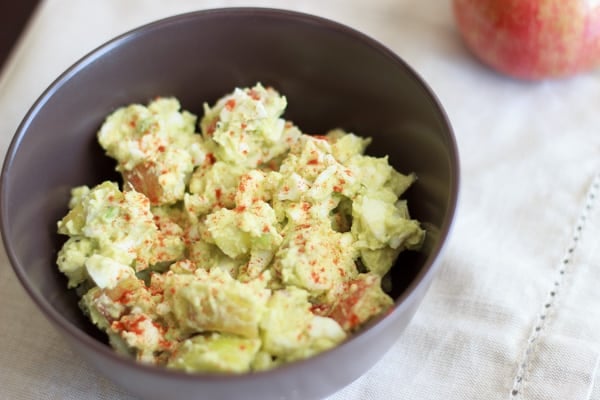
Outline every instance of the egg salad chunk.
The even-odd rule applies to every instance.
[[[157,226],[147,197],[135,191],[122,192],[114,182],[104,182],[91,189],[76,188],[74,192],[72,207],[67,215],[58,222],[58,231],[70,237],[60,251],[57,260],[59,268],[71,278],[70,286],[76,286],[89,276],[85,271],[89,258],[93,255],[104,257],[105,263],[95,262],[95,276],[103,273],[110,274],[112,270],[122,265],[139,271],[160,263],[170,263],[182,257],[186,248],[181,237],[182,231],[178,225],[172,224]],[[111,263],[115,268],[101,268],[97,265]]]
[[[214,332],[206,335],[198,335],[184,341],[179,347],[177,353],[168,360],[167,368],[178,369],[190,372],[205,371],[235,373],[249,372],[254,359],[261,346],[261,341],[257,339],[217,333]]]
[[[362,186],[352,201],[352,224],[351,231],[356,241],[354,246],[361,251],[361,260],[366,267],[382,276],[388,272],[400,252],[405,249],[418,249],[423,241],[425,233],[419,222],[411,218],[405,201],[399,198],[404,192],[417,178],[413,175],[404,175],[396,171],[388,162],[386,157],[378,158],[362,155],[351,157],[347,163],[349,169]]]
[[[239,206],[232,210],[222,209],[208,215],[206,219],[206,223],[210,238],[225,254],[232,258],[237,258],[248,254],[252,249],[267,250],[276,250],[283,239],[275,227],[277,223],[273,209],[266,202],[258,201],[249,206]]]
[[[86,292],[82,297],[80,305],[84,311],[97,326],[106,331],[112,346],[120,353],[133,356],[141,362],[153,364],[158,363],[157,355],[169,351],[173,344],[167,339],[169,327],[160,323],[160,317],[156,310],[162,300],[161,290],[155,285],[146,285],[144,281],[136,277],[129,268],[130,273],[123,270],[119,277],[106,286],[96,286]]]
[[[202,332],[221,332],[251,338],[258,337],[259,322],[265,309],[265,305],[270,295],[270,291],[258,283],[248,284],[237,281],[224,271],[220,269],[213,269],[209,271],[202,269],[197,269],[194,274],[185,274],[167,273],[164,282],[165,301],[172,312],[177,324],[182,331],[191,333]]]
[[[278,251],[273,265],[274,269],[285,285],[293,285],[304,289],[316,295],[326,292],[336,285],[357,273],[355,261],[357,253],[352,245],[353,239],[351,234],[337,232],[332,229],[329,220],[322,222],[312,221],[312,223],[295,225],[286,232],[285,239]]]
[[[262,351],[274,356],[279,361],[284,360],[289,361],[304,358],[323,351],[336,345],[343,341],[347,335],[340,325],[332,318],[315,315],[311,310],[311,304],[309,300],[310,292],[290,285],[287,289],[276,291],[269,299],[265,313],[261,321]]]
[[[68,288],[76,287],[84,282],[88,279],[88,275],[85,266],[86,261],[94,252],[97,247],[96,242],[91,239],[80,237],[71,237],[66,241],[58,252],[57,263],[59,270],[68,277]]]
[[[206,158],[206,150],[201,136],[195,133],[196,117],[187,111],[180,111],[180,104],[176,98],[157,98],[147,106],[136,104],[121,108],[112,113],[104,122],[97,135],[100,145],[105,149],[106,153],[117,161],[117,170],[122,173],[126,183],[147,196],[153,205],[174,203],[182,199],[191,174],[195,166],[202,164]]]
[[[223,208],[233,208],[240,178],[246,171],[246,169],[236,164],[229,164],[222,161],[217,161],[197,168],[191,177],[189,184],[189,193],[185,193],[183,199],[190,218],[195,219],[208,213]]]
[[[327,133],[326,137],[331,144],[332,153],[337,160],[342,163],[346,163],[350,158],[356,155],[363,155],[367,147],[371,142],[371,138],[364,138],[340,129],[333,129]]]
[[[187,250],[187,256],[189,261],[193,263],[194,270],[199,267],[209,271],[214,268],[218,268],[227,271],[233,277],[238,277],[240,267],[247,261],[243,258],[235,259],[228,256],[215,244],[211,240],[205,224],[199,221],[198,223],[193,225],[186,231],[184,240],[188,243]]]
[[[388,310],[393,305],[393,299],[382,290],[381,277],[373,272],[359,274],[353,278],[340,284],[328,294],[329,298],[329,304],[320,310],[326,309],[328,316],[338,322],[343,329],[348,332],[356,329],[369,320],[374,316],[380,315]]]
[[[250,88],[237,88],[231,93],[218,100],[212,107],[207,104],[204,105],[204,115],[200,124],[203,135],[216,143],[216,155],[219,159],[232,164],[238,164],[250,168],[254,168],[266,163],[285,152],[300,134],[299,130],[281,117],[287,105],[287,100],[271,87],[264,87],[259,83]]]

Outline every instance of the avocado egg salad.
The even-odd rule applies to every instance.
[[[415,180],[414,174],[402,174],[389,165],[387,157],[377,158],[363,154],[370,140],[336,128],[322,136],[304,134],[297,126],[282,117],[288,101],[274,89],[257,84],[252,87],[235,89],[211,106],[205,104],[202,119],[182,109],[177,98],[157,97],[146,106],[135,104],[117,109],[106,118],[96,137],[108,156],[114,158],[123,183],[105,181],[93,187],[83,186],[72,188],[68,214],[58,222],[58,232],[68,237],[57,256],[57,266],[80,296],[80,307],[93,323],[108,335],[109,343],[117,352],[134,357],[141,362],[192,372],[238,373],[265,370],[336,347],[369,320],[389,310],[394,301],[383,289],[391,284],[388,272],[401,251],[419,249],[425,234],[418,221],[411,219],[406,202],[399,197]]]

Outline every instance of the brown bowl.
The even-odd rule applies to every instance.
[[[105,375],[139,397],[146,399],[317,399],[337,391],[363,374],[392,346],[411,319],[432,280],[455,214],[459,181],[459,165],[456,144],[447,117],[432,91],[402,59],[379,43],[350,28],[322,18],[281,10],[246,8],[230,8],[196,12],[164,19],[131,31],[94,50],[61,75],[37,100],[18,128],[5,159],[1,177],[0,208],[2,235],[8,256],[19,279],[40,310],[66,338],[76,351]],[[97,144],[95,134],[105,116],[117,107],[133,102],[145,102],[158,95],[176,95],[186,109],[201,115],[203,101],[212,102],[235,87],[252,85],[258,81],[276,88],[289,99],[285,116],[309,133],[322,132],[338,126],[374,139],[369,151],[374,155],[389,155],[391,163],[402,172],[415,171],[420,179],[406,194],[413,216],[423,222],[429,234],[422,253],[404,253],[394,270],[394,309],[333,350],[271,371],[240,375],[190,374],[140,364],[117,355],[79,310],[75,293],[66,289],[66,280],[58,271],[54,260],[63,239],[56,234],[56,221],[66,213],[70,187],[82,184],[92,185],[108,178],[115,179],[114,166]]]

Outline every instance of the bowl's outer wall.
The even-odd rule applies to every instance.
[[[370,367],[388,349],[411,318],[431,280],[433,265],[449,228],[456,204],[458,161],[450,126],[435,99],[413,72],[390,52],[363,36],[337,24],[298,14],[271,10],[244,9],[187,14],[152,24],[107,44],[61,76],[39,100],[22,123],[5,160],[2,179],[2,223],[5,246],[20,280],[52,322],[71,337],[73,345],[110,377],[143,398],[235,398],[236,393],[250,399],[320,398],[346,385]],[[55,256],[63,240],[56,236],[56,221],[66,213],[70,187],[82,184],[91,185],[115,176],[113,162],[104,156],[94,136],[106,115],[122,104],[147,101],[156,96],[177,96],[185,109],[201,116],[203,101],[212,102],[235,87],[252,85],[259,81],[285,94],[289,105],[285,115],[307,133],[321,133],[338,126],[374,139],[369,151],[375,155],[389,154],[391,163],[403,172],[416,172],[420,180],[406,193],[413,216],[424,222],[430,234],[425,253],[404,255],[395,275],[398,283],[396,308],[387,317],[332,352],[271,372],[248,377],[227,378],[230,384],[223,384],[223,378],[200,378],[139,366],[119,358],[91,337],[101,337],[77,308],[75,294],[66,290],[66,280],[55,270]]]

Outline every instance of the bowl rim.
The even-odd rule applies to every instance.
[[[332,356],[339,348],[349,346],[353,343],[367,340],[391,323],[393,315],[401,313],[415,296],[415,289],[424,282],[429,285],[439,264],[440,257],[447,246],[458,207],[460,188],[460,168],[459,153],[454,132],[447,114],[436,95],[425,80],[401,57],[382,43],[357,29],[329,18],[304,12],[281,8],[241,6],[212,8],[182,13],[158,19],[132,28],[108,40],[86,53],[55,78],[39,96],[23,117],[14,134],[7,149],[0,174],[0,235],[11,266],[22,286],[36,305],[50,322],[74,340],[113,362],[143,372],[188,381],[242,381],[281,374],[316,362],[320,358]],[[440,239],[420,270],[400,295],[389,312],[372,320],[357,333],[352,335],[338,346],[305,359],[287,363],[270,370],[236,374],[203,372],[192,373],[144,364],[116,353],[113,349],[87,334],[70,322],[48,304],[45,298],[30,286],[26,273],[10,243],[7,222],[9,215],[6,184],[12,164],[23,138],[36,115],[61,87],[80,71],[117,47],[151,31],[194,18],[208,18],[214,15],[225,17],[232,15],[239,16],[272,18],[316,25],[330,32],[344,35],[353,40],[360,41],[408,72],[410,77],[422,90],[438,114],[448,134],[446,138],[450,157],[450,163],[455,172],[450,178],[450,197],[447,203],[448,211],[439,230]]]

